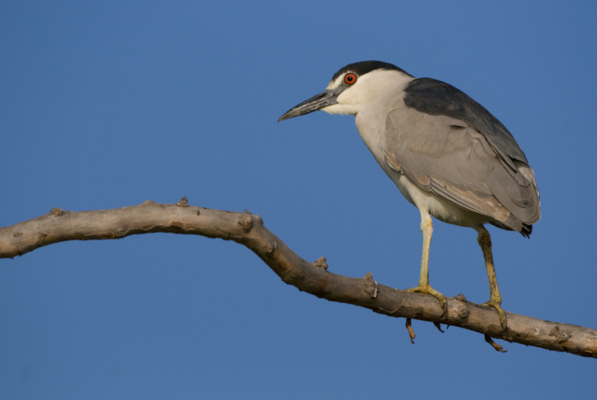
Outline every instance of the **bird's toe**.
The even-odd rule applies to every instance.
[[[408,289],[406,291],[414,293],[428,294],[434,296],[438,300],[443,311],[442,317],[446,312],[447,308],[447,297],[442,294],[434,289],[430,285],[426,285],[422,286],[420,285],[416,287]]]
[[[498,302],[489,300],[491,301],[486,302],[481,305],[490,307],[494,308],[497,311],[499,318],[500,323],[502,330],[505,330],[507,325],[507,321],[505,313],[502,308],[500,304]]]

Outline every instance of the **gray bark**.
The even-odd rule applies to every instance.
[[[445,324],[481,333],[496,350],[501,351],[501,347],[492,341],[491,337],[526,345],[588,357],[597,358],[597,330],[568,324],[552,322],[506,312],[507,318],[507,329],[501,328],[497,313],[494,309],[469,302],[461,295],[448,299],[446,313],[442,310],[437,300],[432,296],[412,293],[378,284],[370,273],[359,279],[335,274],[329,271],[324,257],[312,263],[302,259],[265,227],[260,217],[249,213],[229,212],[189,206],[185,198],[175,205],[161,204],[147,201],[137,206],[106,210],[75,212],[53,209],[50,214],[0,229],[0,258],[13,258],[47,245],[70,240],[120,239],[130,235],[157,232],[166,232],[197,235],[234,241],[247,247],[260,257],[284,282],[312,295],[332,301],[350,304],[370,309],[377,313],[393,317],[407,318],[407,327],[410,328],[410,318],[432,322],[437,326]],[[414,339],[414,332],[409,328],[410,336]]]

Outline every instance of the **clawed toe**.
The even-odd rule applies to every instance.
[[[507,321],[505,313],[498,302],[493,301],[489,301],[487,302],[482,304],[482,305],[494,308],[497,312],[499,317],[500,324],[503,330],[505,330],[507,325]]]
[[[414,288],[407,289],[408,292],[416,293],[427,294],[434,296],[438,300],[443,311],[445,313],[447,309],[447,300],[446,296],[445,296],[434,289],[429,285],[424,286],[418,286]]]

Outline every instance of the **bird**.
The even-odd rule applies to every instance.
[[[493,258],[491,237],[484,225],[489,224],[502,229],[518,232],[529,239],[532,227],[541,217],[539,192],[534,173],[524,153],[508,129],[484,107],[463,92],[449,84],[432,78],[417,78],[395,65],[379,61],[364,61],[347,65],[336,72],[324,91],[290,109],[279,118],[278,122],[320,110],[331,114],[354,115],[358,132],[377,162],[407,200],[420,211],[423,246],[419,283],[408,292],[432,295],[438,300],[445,315],[448,299],[429,284],[429,255],[433,226],[433,218],[454,225],[472,228],[478,232],[477,241],[483,253],[490,289],[490,299],[481,305],[495,308],[501,327],[506,330],[506,316],[501,306],[502,300],[498,287]]]

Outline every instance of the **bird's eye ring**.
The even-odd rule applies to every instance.
[[[357,80],[357,75],[353,73],[347,73],[344,78],[344,82],[349,85],[353,85]]]

